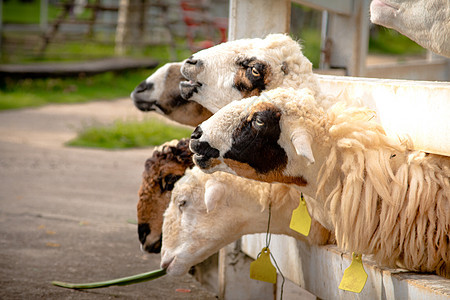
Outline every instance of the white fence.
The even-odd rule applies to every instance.
[[[362,293],[358,294],[340,290],[338,286],[344,271],[350,264],[350,254],[341,252],[336,246],[310,246],[300,241],[284,236],[273,236],[270,249],[285,277],[295,284],[305,289],[321,299],[450,299],[450,280],[434,275],[415,274],[404,270],[392,270],[379,267],[363,256],[364,267],[369,276]],[[450,156],[450,84],[446,82],[438,82],[374,79],[320,75],[321,89],[326,93],[337,95],[345,90],[346,96],[358,99],[366,105],[377,111],[378,120],[382,123],[388,133],[392,135],[409,135],[414,143],[414,148],[426,151]],[[449,59],[442,59],[399,66],[366,67],[365,62],[367,52],[369,0],[295,0],[295,2],[330,11],[327,36],[335,40],[332,58],[335,64],[342,65],[347,71],[348,75],[378,77],[419,78],[432,75],[432,80],[448,80],[450,73]],[[290,0],[230,0],[229,36],[230,40],[247,37],[262,37],[271,32],[289,32]],[[228,246],[219,252],[219,264],[218,289],[222,298],[233,299],[239,294],[239,299],[275,299],[281,293],[270,284],[256,284],[242,274],[248,274],[249,263],[243,259],[237,260],[236,249],[232,250],[233,246]],[[265,235],[248,235],[233,245],[254,259],[265,244]],[[309,297],[303,294],[294,298]],[[290,299],[288,293],[284,299]],[[260,289],[259,293],[253,289]]]
[[[360,76],[380,78],[390,78],[424,80],[450,80],[450,60],[436,55],[428,54],[428,59],[400,64],[390,64],[374,66],[367,66],[366,62],[368,46],[369,20],[369,10],[370,0],[292,0],[294,2],[325,11],[322,32],[322,44],[327,40],[332,41],[330,57],[330,65],[341,67],[350,76]],[[263,37],[269,33],[289,32],[291,0],[230,0],[229,40],[250,37]]]

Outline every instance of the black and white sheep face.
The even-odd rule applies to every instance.
[[[181,97],[179,86],[180,82],[187,80],[181,74],[180,70],[182,63],[168,63],[160,68],[153,74],[137,86],[131,94],[131,98],[138,109],[145,112],[150,111],[154,111],[167,117],[175,121],[186,125],[195,126],[210,117],[211,113],[206,109],[197,103],[192,101],[188,101]]]
[[[180,84],[181,95],[186,99],[196,101],[214,113],[231,101],[258,95],[262,92],[282,85],[285,78],[290,72],[289,62],[295,61],[293,55],[297,58],[296,64],[310,65],[309,61],[303,56],[299,45],[288,36],[280,34],[274,34],[262,39],[245,39],[228,42],[198,52],[184,62],[180,72],[189,80]],[[305,72],[313,76],[310,67],[296,68],[297,72]],[[297,85],[303,83],[298,81]]]
[[[194,153],[194,163],[206,172],[224,171],[260,181],[291,183],[302,186],[306,185],[307,181],[301,174],[309,174],[304,169],[315,161],[312,150],[310,129],[297,123],[294,118],[288,116],[298,109],[297,100],[300,103],[304,97],[314,102],[312,95],[309,90],[294,91],[296,90],[275,89],[259,96],[232,102],[196,128],[191,137],[190,148]]]

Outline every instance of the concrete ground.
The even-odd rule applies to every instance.
[[[107,280],[159,269],[160,254],[145,254],[140,251],[136,225],[127,221],[136,219],[137,192],[140,184],[145,159],[151,155],[151,149],[110,151],[64,147],[63,143],[76,135],[77,130],[94,122],[111,122],[116,119],[141,118],[143,114],[135,109],[129,99],[122,100],[70,105],[51,105],[34,109],[24,109],[0,112],[0,299],[208,299],[216,299],[215,295],[204,289],[189,275],[178,278],[166,276],[153,281],[127,286],[80,291],[60,288],[49,284],[54,280],[79,283]]]

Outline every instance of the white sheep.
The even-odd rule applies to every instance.
[[[214,113],[231,101],[257,95],[264,91],[270,90],[277,87],[309,88],[316,93],[317,98],[321,100],[323,106],[329,106],[329,101],[335,101],[321,94],[317,78],[312,71],[312,64],[302,53],[300,44],[287,35],[283,34],[271,34],[264,38],[242,39],[221,44],[198,52],[185,61],[180,71],[188,80],[180,83],[181,94],[183,98],[197,102]]]
[[[142,111],[154,111],[165,116],[170,119],[185,125],[196,126],[208,118],[213,114],[197,103],[192,101],[188,101],[182,98],[179,89],[179,83],[186,80],[181,74],[180,70],[182,63],[167,63],[138,85],[131,94],[131,98],[138,109]]]
[[[370,18],[373,23],[394,29],[405,35],[424,47],[438,54],[450,57],[450,2],[447,0],[417,0],[413,1],[395,0],[372,0],[370,7]]]
[[[289,228],[290,217],[300,198],[299,192],[282,184],[269,184],[245,179],[221,172],[207,174],[196,168],[187,171],[185,176],[176,183],[173,190],[170,204],[164,215],[162,253],[161,267],[166,268],[169,275],[182,275],[188,272],[191,266],[201,262],[228,244],[238,239],[245,234],[267,232],[269,204],[271,203],[271,216],[270,229],[271,233],[288,235],[312,244],[325,244],[332,238],[329,231],[313,220],[310,233],[307,238]]]
[[[376,113],[366,108],[348,108],[338,103],[326,112],[316,104],[313,94],[309,90],[275,89],[260,96],[233,102],[196,128],[191,138],[190,147],[194,153],[194,163],[207,172],[224,171],[260,181],[290,183],[316,200],[306,199],[314,217],[326,227],[335,231],[337,245],[344,249],[364,254],[372,254],[379,263],[392,267],[399,266],[415,271],[432,272],[450,278],[450,158],[418,151],[409,151],[404,144],[387,136],[381,126],[374,119]]]

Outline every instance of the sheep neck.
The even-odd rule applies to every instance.
[[[319,186],[320,180],[323,170],[328,170],[326,164],[331,151],[331,146],[327,144],[320,144],[316,142],[312,144],[312,148],[315,159],[315,164],[310,164],[302,157],[297,156],[298,159],[288,166],[288,174],[295,176],[301,175],[307,182],[306,186],[291,185],[298,191],[303,193],[307,196],[306,201],[311,215],[330,231],[334,231],[334,227],[332,224],[325,207],[326,199],[326,195],[329,195],[333,190],[340,179],[340,174],[337,168],[331,170],[326,184],[322,187]],[[339,159],[336,164],[336,166],[340,164]]]
[[[235,218],[245,220],[242,225],[240,235],[259,233],[263,233],[267,231],[268,220],[269,216],[269,202],[272,202],[271,210],[270,233],[287,235],[298,239],[305,240],[305,237],[289,228],[290,220],[293,210],[298,206],[299,194],[294,189],[290,189],[287,193],[283,188],[281,184],[275,184],[270,190],[269,197],[263,206],[263,210],[261,210],[261,201],[252,201],[252,205],[249,203],[241,203],[242,207],[239,211],[243,214],[242,218]],[[237,207],[240,204],[236,203]]]

